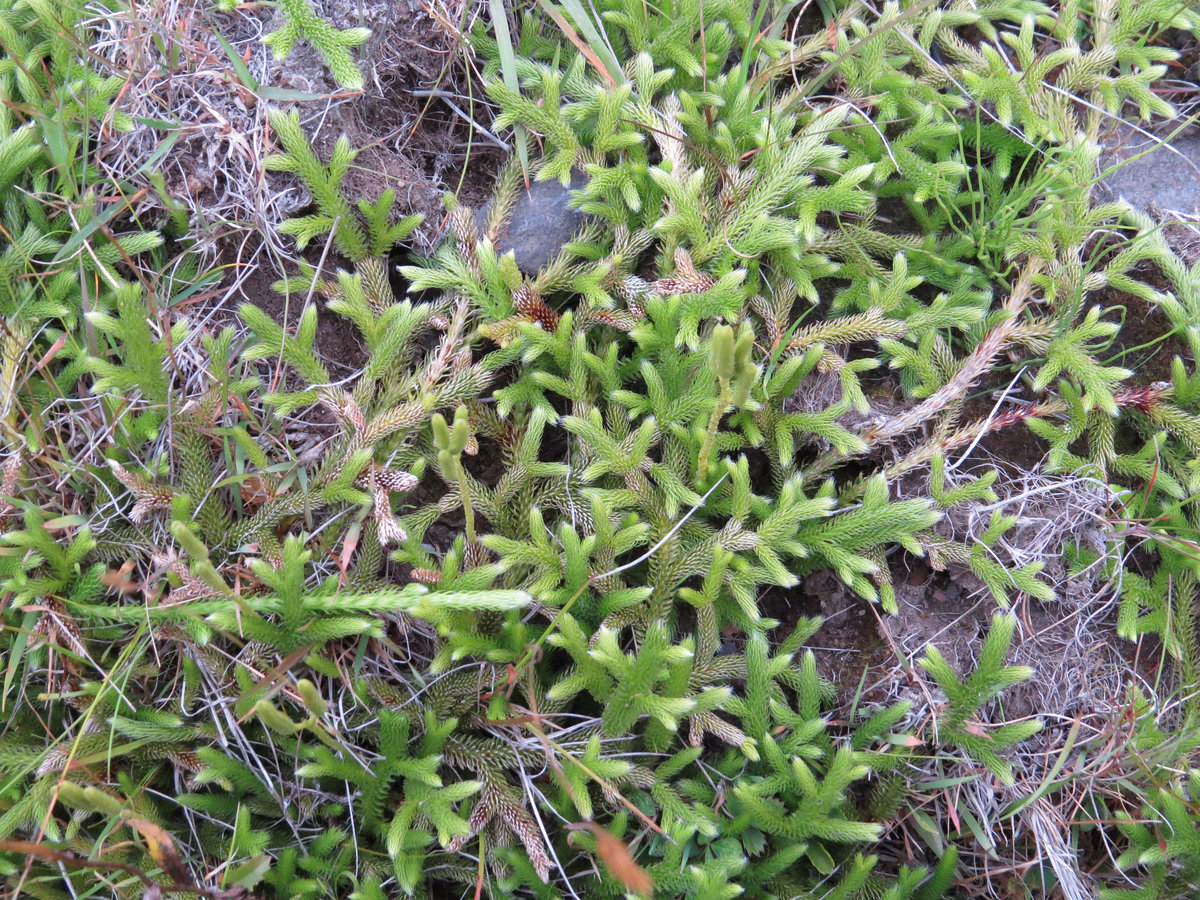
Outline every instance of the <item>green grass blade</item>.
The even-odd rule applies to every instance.
[[[517,74],[515,53],[505,7],[503,0],[489,0],[489,9],[496,36],[498,51],[500,56],[502,76],[507,87],[516,92],[521,91]],[[514,144],[526,183],[529,179],[528,133],[524,126],[517,124],[514,128]]]
[[[578,0],[562,0],[562,5],[583,33],[591,49],[603,63],[612,79],[619,85],[624,84],[627,80],[619,63],[603,30],[602,24],[591,18]],[[549,10],[551,6],[550,0],[543,0],[543,4]]]

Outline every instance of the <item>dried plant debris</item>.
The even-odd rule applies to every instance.
[[[174,210],[189,222],[188,235],[213,253],[221,241],[247,231],[267,239],[276,258],[289,258],[294,252],[275,230],[283,219],[313,202],[305,187],[287,178],[264,174],[263,159],[278,146],[267,115],[271,108],[299,107],[306,133],[319,153],[328,151],[342,134],[364,151],[345,177],[348,192],[373,201],[389,187],[396,193],[402,213],[425,213],[432,229],[419,233],[427,248],[433,245],[443,191],[458,191],[462,168],[473,155],[471,190],[485,192],[488,178],[479,176],[497,157],[469,143],[470,124],[438,99],[465,91],[465,66],[447,31],[422,7],[391,3],[357,4],[330,2],[313,7],[336,28],[367,28],[371,34],[354,61],[365,74],[362,90],[342,92],[317,48],[302,40],[280,61],[263,39],[284,26],[284,10],[244,5],[222,13],[208,0],[177,0],[140,6],[96,20],[91,52],[126,83],[113,109],[129,127],[108,130],[96,156],[107,176],[147,187],[140,209]],[[483,105],[475,103],[475,115],[486,119]]]

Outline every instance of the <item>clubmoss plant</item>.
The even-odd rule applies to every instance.
[[[279,0],[278,5],[283,13],[283,24],[279,29],[265,36],[263,40],[271,48],[277,60],[286,60],[298,39],[304,38],[320,53],[340,87],[350,91],[361,90],[364,83],[362,74],[351,52],[352,48],[362,45],[370,36],[370,30],[366,28],[338,29],[316,13],[310,0]]]

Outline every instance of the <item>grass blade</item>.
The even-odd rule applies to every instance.
[[[503,0],[487,0],[496,37],[503,79],[507,87],[519,93],[520,88],[516,65],[516,58],[507,16],[507,12]],[[528,133],[524,126],[519,124],[514,126],[514,143],[525,181],[528,185],[529,177]]]
[[[562,4],[583,33],[592,54],[584,53],[590,60],[594,54],[598,58],[595,64],[613,85],[625,84],[626,79],[600,23],[593,20],[578,0],[562,0]],[[550,0],[541,0],[541,5],[562,28],[561,16],[552,8]],[[582,51],[578,38],[564,26],[564,33]]]

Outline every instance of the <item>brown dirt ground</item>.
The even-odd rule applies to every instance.
[[[359,4],[364,22],[374,30],[361,66],[368,74],[366,89],[360,94],[330,107],[314,129],[313,142],[319,153],[328,154],[339,136],[345,134],[353,147],[362,149],[345,181],[348,196],[374,199],[390,186],[397,195],[397,214],[423,213],[426,219],[418,244],[425,250],[435,245],[444,213],[441,196],[449,190],[468,206],[484,202],[503,156],[499,149],[472,137],[471,125],[451,107],[450,102],[482,124],[488,117],[485,107],[469,98],[483,96],[478,84],[472,85],[461,54],[444,26],[433,19],[422,4],[382,2]],[[319,81],[327,91],[337,92],[322,61],[310,46],[298,46],[286,62],[285,77]],[[356,27],[359,17],[348,4],[333,4],[347,21],[339,27]]]
[[[1125,314],[1122,327],[1110,352],[1110,364],[1131,369],[1135,374],[1126,382],[1131,386],[1145,386],[1158,381],[1171,380],[1172,360],[1177,356],[1190,361],[1191,352],[1185,339],[1173,331],[1166,314],[1159,308],[1148,304],[1140,298],[1128,296],[1097,299],[1108,308],[1123,307]]]
[[[764,615],[781,620],[778,637],[787,636],[801,616],[822,616],[823,624],[810,643],[821,675],[839,687],[839,706],[889,703],[903,696],[920,702],[909,674],[930,643],[937,647],[962,677],[973,671],[993,614],[1001,608],[979,579],[964,568],[934,571],[927,560],[899,552],[890,558],[891,579],[896,588],[899,613],[891,616],[855,595],[829,570],[808,574],[796,588],[766,590],[760,601]],[[1048,559],[1046,573],[1057,585],[1060,596],[1048,604],[1029,597],[1018,599],[1014,607],[1020,621],[1009,664],[1030,666],[1034,671],[1032,679],[1005,692],[995,714],[1009,720],[1050,712],[1056,721],[1107,715],[1121,702],[1129,676],[1153,677],[1151,653],[1141,658],[1132,672],[1136,648],[1115,638],[1109,614],[1100,609],[1112,594],[1088,579],[1067,579],[1057,556]],[[1027,473],[1040,471],[1048,447],[1021,425],[988,434],[962,463],[963,471],[1004,470],[1008,482],[1018,484]],[[1022,517],[1013,537],[1019,548],[1028,529],[1030,540],[1059,514],[1055,504],[1088,501],[1071,493],[1047,493],[1045,502],[1030,501],[1004,510]],[[1116,354],[1161,336],[1170,327],[1163,315],[1134,297],[1110,298],[1108,303],[1125,302],[1128,324],[1136,325]],[[846,427],[859,427],[874,414],[893,414],[905,405],[897,385],[885,378],[870,384],[871,414],[848,417]],[[1168,375],[1171,354],[1184,351],[1180,342],[1168,337],[1149,367],[1140,355],[1126,365],[1139,368],[1134,383],[1144,384]],[[1000,373],[964,404],[960,420],[964,423],[988,416],[995,402],[991,388],[1004,388],[1011,376]],[[805,407],[805,401],[828,403],[837,386],[808,384],[795,405]],[[905,477],[897,488],[901,496],[927,496],[927,473]],[[1094,535],[1078,534],[1085,542]]]
[[[498,148],[473,137],[466,115],[482,123],[490,119],[479,87],[454,36],[419,3],[376,0],[356,4],[316,2],[317,10],[341,29],[365,25],[373,30],[358,59],[367,84],[359,94],[341,92],[315,48],[300,40],[284,62],[272,61],[260,38],[280,26],[282,12],[247,8],[226,16],[204,8],[162,12],[161,27],[188,29],[189,46],[199,47],[198,58],[187,57],[177,79],[184,89],[196,81],[182,81],[188,65],[219,65],[222,53],[210,49],[217,31],[246,56],[263,85],[310,93],[317,100],[270,102],[280,109],[296,108],[317,155],[327,159],[340,135],[360,150],[344,181],[348,196],[373,201],[389,188],[395,192],[394,220],[418,212],[425,218],[404,252],[427,252],[438,243],[444,222],[443,194],[456,193],[467,206],[484,202],[504,156]],[[222,160],[244,142],[262,140],[256,159],[279,149],[252,94],[217,85],[203,95],[212,115],[200,115],[161,162],[166,188],[174,200],[200,212],[250,202],[238,218],[251,218],[251,227],[208,234],[204,245],[231,274],[229,290],[210,307],[188,312],[215,325],[237,324],[236,307],[243,301],[257,304],[286,326],[293,326],[304,305],[304,295],[284,299],[270,288],[274,282],[297,271],[268,246],[291,248],[291,239],[261,240],[282,218],[311,212],[311,197],[298,179],[288,173],[259,172],[257,188],[234,182],[248,173],[224,169]],[[317,348],[335,373],[345,376],[360,366],[365,354],[352,324],[327,312],[321,302]],[[207,117],[227,122],[228,146],[205,130]],[[324,240],[310,246],[302,256],[314,265],[322,258]],[[346,262],[331,254],[325,259],[321,275],[328,277]],[[265,191],[270,202],[236,199],[244,194]],[[276,216],[276,221],[258,221],[263,214]]]

